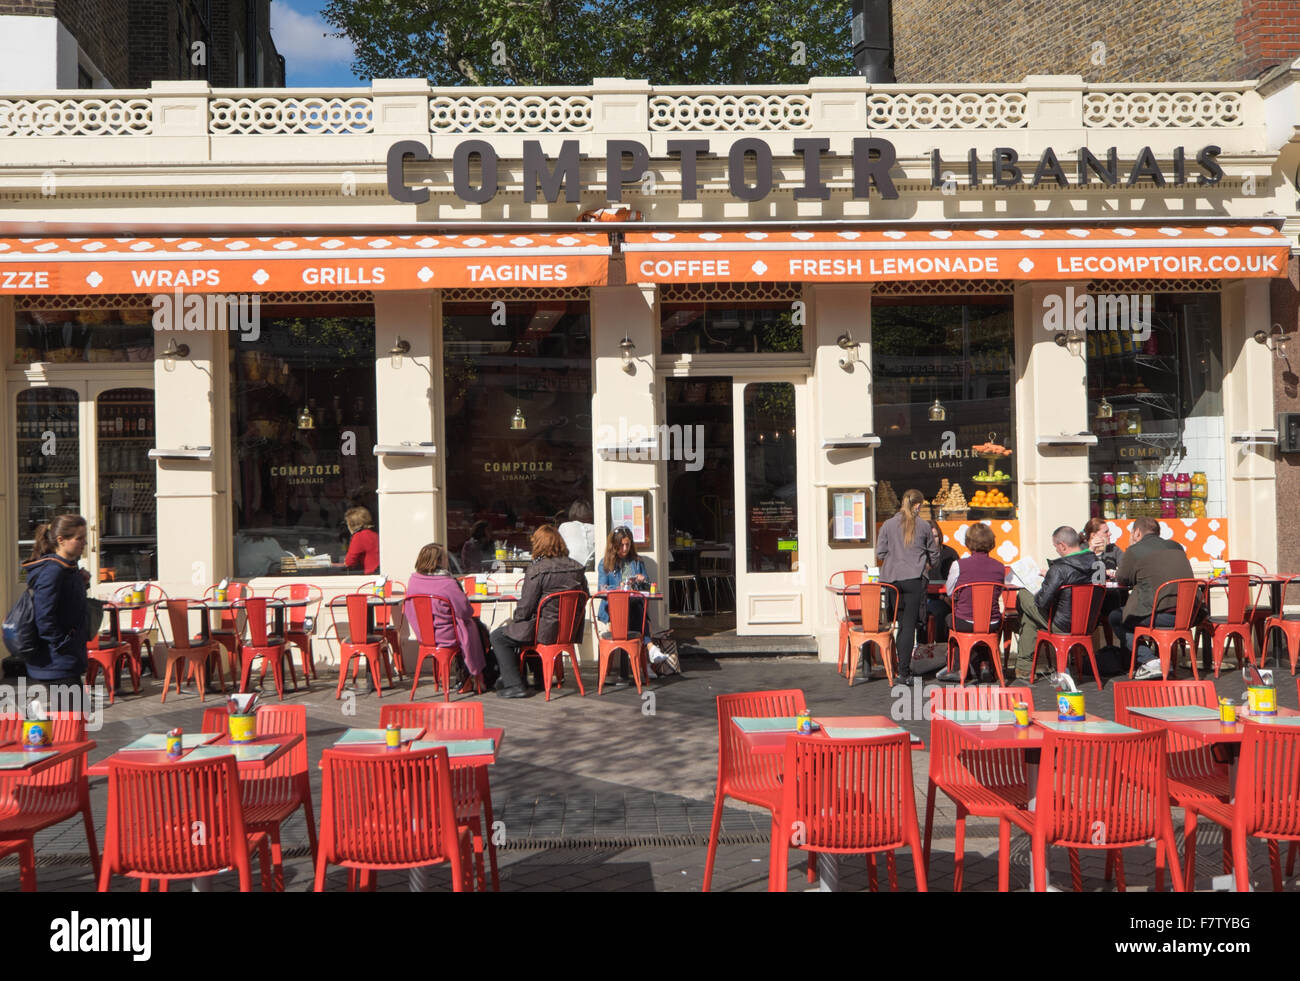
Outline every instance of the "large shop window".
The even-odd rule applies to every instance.
[[[1096,328],[1086,335],[1089,416],[1099,444],[1089,453],[1093,516],[1121,519],[1143,516],[1162,518],[1223,518],[1225,514],[1225,442],[1222,389],[1223,373],[1219,293],[1187,293],[1126,296],[1122,298],[1143,314],[1120,321],[1118,305],[1102,305]]]
[[[233,475],[235,576],[344,574],[343,564],[350,538],[344,514],[352,507],[365,507],[377,522],[377,464],[373,452],[376,431],[375,332],[373,308],[369,306],[262,307],[259,339],[247,342],[245,334],[231,336],[235,470]]]
[[[57,363],[152,362],[154,358],[154,333],[151,323],[152,312],[147,306],[136,309],[111,309],[22,310],[16,311],[15,364],[28,364],[38,362]]]
[[[1016,519],[1015,489],[1016,469],[1013,316],[1013,298],[1000,296],[920,304],[897,304],[878,298],[872,304],[873,395],[875,430],[883,443],[874,453],[878,478],[876,514],[877,525],[897,511],[903,492],[914,487],[926,496],[921,515],[935,520]]]
[[[744,387],[744,429],[747,524],[747,571],[752,572],[798,572],[798,502],[795,385],[788,383],[753,383]]]
[[[592,525],[592,388],[590,319],[587,301],[563,301],[447,303],[443,309],[447,521],[449,547],[465,573],[523,568],[530,559],[527,551],[531,534],[541,523]],[[584,538],[577,526],[564,530],[571,546]],[[603,555],[602,543],[596,543],[596,555]]]
[[[799,353],[803,351],[803,318],[799,315],[802,301],[757,301],[701,300],[661,302],[661,354]]]

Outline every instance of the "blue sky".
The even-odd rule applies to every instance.
[[[351,71],[352,45],[348,39],[328,37],[334,31],[322,18],[320,12],[326,0],[273,0],[270,6],[272,35],[279,53],[285,57],[288,87],[348,87],[368,84],[368,80],[358,80]]]

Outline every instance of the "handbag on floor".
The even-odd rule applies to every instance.
[[[663,652],[667,657],[667,661],[661,662],[661,666],[667,668],[661,673],[683,675],[677,645],[670,628],[653,635],[652,640]]]

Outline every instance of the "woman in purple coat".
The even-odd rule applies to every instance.
[[[459,645],[468,672],[480,680],[486,663],[482,642],[472,608],[460,583],[448,570],[448,557],[446,549],[441,544],[429,543],[421,549],[415,564],[416,570],[406,585],[405,615],[421,643],[442,646]],[[425,638],[420,635],[411,598],[415,595],[429,595],[449,600],[455,617],[448,617],[445,604],[436,602],[432,604],[435,638]]]

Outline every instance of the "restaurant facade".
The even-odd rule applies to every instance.
[[[873,566],[876,530],[914,486],[958,556],[972,522],[989,522],[999,560],[1046,559],[1054,527],[1106,517],[1122,547],[1133,517],[1156,516],[1202,570],[1217,556],[1278,562],[1275,292],[1295,270],[1300,221],[1288,175],[1300,166],[1300,82],[1261,93],[1253,83],[1088,85],[1075,76],[1032,76],[1018,85],[869,85],[861,78],[814,79],[802,87],[682,88],[603,78],[584,88],[440,89],[401,79],[332,92],[215,90],[196,82],[159,83],[141,92],[64,92],[0,100],[0,354],[4,361],[0,550],[13,558],[0,590],[8,609],[36,523],[71,510],[91,522],[86,560],[98,594],[146,578],[183,597],[230,577],[267,589],[309,579],[333,595],[377,578],[342,568],[349,509],[366,507],[379,530],[381,574],[405,581],[423,543],[445,542],[464,570],[509,586],[527,566],[528,535],[541,523],[592,523],[599,559],[610,528],[627,524],[671,608],[705,607],[740,637],[814,639],[822,660],[835,658],[838,610],[825,585],[834,571]]]

